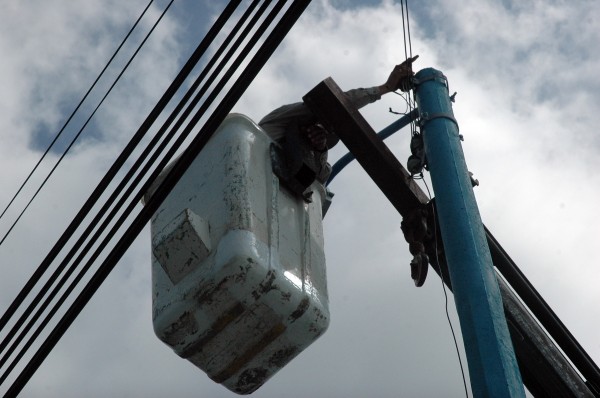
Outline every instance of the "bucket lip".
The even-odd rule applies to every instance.
[[[224,118],[223,122],[215,132],[213,135],[215,135],[227,125],[229,124],[236,123],[243,124],[251,128],[254,132],[259,131],[266,136],[266,133],[249,117],[240,113],[230,113]],[[142,197],[141,201],[142,205],[146,204],[157,189],[183,154],[179,154],[164,168]]]

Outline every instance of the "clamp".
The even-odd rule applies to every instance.
[[[401,225],[401,229],[407,242],[409,243],[409,250],[413,257],[410,263],[411,269],[411,277],[418,288],[424,284],[428,272],[429,259],[425,251],[424,241],[430,238],[430,234],[427,225],[427,217],[428,213],[425,208],[417,208],[402,220]]]

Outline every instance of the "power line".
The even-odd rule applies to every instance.
[[[439,266],[442,284],[442,288],[445,300],[445,313],[451,332],[460,368],[466,398],[469,398],[469,396],[463,364],[453,325],[449,314],[448,305],[448,297],[444,281],[444,277],[441,265]],[[404,48],[405,57],[412,59],[413,55],[412,50],[412,43],[410,31],[410,22],[408,6],[408,0],[401,1]],[[437,248],[438,244],[438,240],[436,223],[436,209],[434,201],[432,199],[430,190],[421,173],[421,178],[426,188],[429,200],[433,207],[434,239],[434,245],[435,261],[439,264],[438,252]],[[407,96],[406,101],[409,109],[409,113],[416,111],[415,101],[411,90]],[[411,118],[411,135],[419,134],[416,130],[415,122],[416,118]]]
[[[402,19],[404,46],[405,59],[413,59],[411,36],[410,29],[409,15],[408,4],[408,0],[401,1]],[[410,90],[407,94],[407,98],[405,98],[408,106],[409,113],[415,109],[415,103],[414,98]],[[411,135],[416,135],[416,126],[413,119],[411,123]]]
[[[255,0],[240,19],[212,58],[162,126],[108,199],[55,271],[41,289],[4,339],[0,345],[0,353],[3,351],[36,307],[40,303],[38,310],[19,335],[16,341],[21,341],[46,309],[95,243],[100,239],[102,233],[114,218],[119,209],[123,207],[125,201],[146,173],[148,169],[191,112],[212,81],[223,68],[222,63],[218,66],[213,74],[181,116],[162,143],[114,208],[92,237],[74,262],[51,292],[47,299],[42,302],[43,298],[68,264],[90,235],[127,184],[153,148],[155,148],[165,132],[207,74],[246,21],[259,2]],[[262,7],[224,58],[224,62],[228,60],[241,41],[268,6],[268,1]],[[0,369],[4,364],[17,346],[16,342],[0,360]],[[77,276],[77,281],[81,279],[90,267],[88,266]],[[75,283],[69,288],[69,292],[74,289]],[[139,201],[138,197],[133,201]]]
[[[125,147],[111,166],[69,225],[16,297],[0,319],[0,331],[4,328],[29,293],[34,287],[70,239],[124,164],[133,151],[162,112],[189,75],[197,63],[204,54],[241,1],[240,0],[230,2],[205,36],[176,77]]]
[[[66,264],[73,256],[67,256],[63,262],[49,279],[13,327],[0,344],[0,353],[3,351],[31,313],[34,307],[38,305],[43,297],[50,287],[55,281]],[[41,307],[19,336],[16,342],[11,346],[6,354],[0,358],[0,368],[4,365],[18,344],[23,338],[62,286],[75,268],[73,266],[71,272],[66,274],[55,288],[53,292],[41,306]],[[138,53],[163,17],[173,2],[173,0],[171,0],[144,39],[140,44],[137,49],[111,86],[94,111],[90,116],[79,132],[80,134],[87,124],[94,115],[124,72]],[[63,155],[52,170],[54,171],[68,150],[75,141],[79,135],[79,133],[73,140]],[[93,228],[95,225],[94,219],[89,226]],[[5,377],[0,378],[0,385]],[[45,183],[52,173],[44,181]],[[83,238],[87,236],[84,232]],[[77,249],[77,244],[73,249]],[[42,188],[43,184],[36,193]],[[73,253],[72,249],[69,254]]]
[[[409,50],[409,54],[411,58],[413,56],[410,29],[410,22],[408,4],[408,0],[404,0],[404,4],[406,11],[406,23],[408,40]]]
[[[405,11],[404,2],[405,1],[401,0],[402,24],[403,30],[404,52],[405,54],[405,59],[408,59],[407,44],[407,40],[405,19]]]
[[[9,320],[24,300],[28,293],[30,292],[59,252],[62,249],[93,205],[89,200],[76,217],[78,221],[76,227],[72,223],[67,229],[59,241],[26,284],[0,319],[0,330],[3,330]],[[173,2],[173,0],[170,2],[136,50],[116,79],[113,83],[110,88],[87,121],[86,125],[105,99],[140,50],[164,15]],[[13,224],[0,243],[2,244],[10,232],[32,202],[52,173],[66,154],[66,150],[63,155],[53,168],[51,172],[44,181],[21,214]],[[84,125],[68,147],[70,148],[86,126]],[[70,237],[63,239],[66,233]]]
[[[56,135],[34,167],[26,178],[0,215],[0,220],[2,218],[30,179],[63,132],[74,116],[78,111],[107,69],[139,23],[153,2],[155,0],[151,0],[144,9],[136,21],[104,67],[87,91],[76,107]],[[0,244],[6,239],[6,235]],[[12,229],[14,227],[14,223],[11,228]]]
[[[191,146],[184,153],[161,185],[112,250],[86,286],[49,336],[8,391],[7,396],[14,396],[18,393],[40,364],[110,272],[118,260],[149,219],[158,206],[206,142],[210,136],[239,98],[310,1],[297,1],[291,5],[245,69],[192,142]],[[233,75],[286,3],[280,0],[266,18],[227,72],[226,72],[200,109],[194,116],[182,134],[131,202],[87,264],[92,263],[124,222],[156,177],[190,132]],[[171,188],[162,188],[165,184]]]
[[[7,396],[16,396],[21,390],[42,362],[109,274],[125,251],[146,224],[168,194],[184,173],[211,136],[277,47],[280,42],[310,2],[310,0],[293,2],[236,81],[196,136],[190,145],[178,160],[160,185],[102,264],[57,325],[7,392]],[[231,77],[233,71],[219,81],[224,83]],[[275,7],[282,7],[286,1],[279,1]],[[144,194],[143,189],[138,195]]]
[[[128,61],[108,90],[75,136],[43,181],[27,204],[13,223],[4,236],[0,241],[0,245],[2,245],[10,233],[14,228],[34,200],[67,154],[76,141],[82,133],[98,110],[122,76],[141,49],[162,18],[173,2],[175,0],[171,0],[163,12]]]
[[[469,396],[463,364],[454,328],[449,313],[449,301],[445,283],[446,277],[449,281],[449,275],[445,276],[440,262],[438,248],[439,237],[438,236],[437,222],[435,201],[432,198],[427,182],[423,178],[422,180],[426,188],[430,203],[432,207],[432,214],[434,234],[434,245],[435,261],[438,265],[440,276],[445,302],[445,313],[451,332],[460,368],[465,395],[468,398]]]

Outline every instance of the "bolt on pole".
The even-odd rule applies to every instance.
[[[435,204],[460,323],[467,357],[473,397],[524,397],[525,393],[504,313],[500,291],[496,279],[484,228],[478,209],[460,141],[458,126],[453,114],[446,77],[440,72],[431,67],[417,72],[415,94],[419,110],[426,156],[436,200]]]

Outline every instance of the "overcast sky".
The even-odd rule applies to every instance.
[[[599,2],[465,0],[409,2],[413,54],[421,55],[414,68],[435,67],[448,77],[451,92],[458,91],[454,111],[465,139],[463,146],[468,166],[480,183],[475,192],[484,222],[593,359],[600,363],[599,263],[600,187],[600,137],[597,132],[600,110]],[[460,369],[445,311],[444,296],[439,278],[432,272],[422,288],[415,288],[410,277],[408,246],[399,229],[401,218],[357,163],[350,165],[330,185],[336,196],[324,223],[331,318],[329,330],[253,395],[259,397],[459,397],[464,396]],[[0,15],[0,208],[4,208],[142,10],[147,1],[28,1],[6,3]],[[23,397],[106,397],[230,397],[236,395],[212,381],[201,371],[178,357],[153,335],[151,318],[150,235],[146,228],[25,389]],[[0,249],[0,311],[4,311],[161,94],[225,2],[177,1],[80,141]],[[382,84],[393,66],[404,59],[401,10],[398,2],[314,0],[234,110],[257,120],[275,107],[297,100],[328,75],[344,89]],[[362,111],[376,131],[397,120],[387,109],[403,112],[406,107],[401,98],[392,94]],[[44,176],[41,172],[0,223],[2,236]],[[409,131],[402,131],[386,142],[403,164],[409,155]],[[142,24],[146,31],[167,2],[158,0]],[[467,371],[454,304],[450,297],[449,308]],[[346,152],[340,144],[329,155],[333,162]],[[47,172],[58,155],[52,152],[41,168]]]

